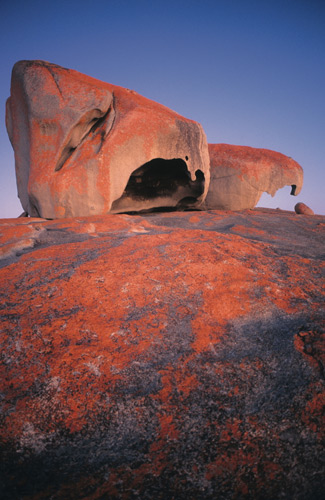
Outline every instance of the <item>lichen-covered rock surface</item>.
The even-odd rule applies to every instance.
[[[291,186],[291,195],[299,195],[303,182],[303,169],[297,162],[281,153],[272,150],[225,144],[209,144],[210,166],[210,186],[204,205],[207,209],[234,210],[253,209],[256,205],[264,191],[274,196],[276,191],[286,186]]]
[[[131,90],[97,80],[81,73],[44,61],[19,61],[13,67],[11,83],[11,93],[6,106],[6,123],[8,134],[14,149],[18,192],[23,208],[29,215],[50,218],[59,218],[140,210],[156,207],[197,206],[204,200],[209,184],[209,157],[206,136],[200,124],[185,118],[164,106],[148,99]]]
[[[48,221],[40,219],[1,220],[1,463],[1,499],[194,499],[321,499],[324,491],[324,324],[321,294],[325,217],[300,217],[292,212],[257,210],[244,212],[183,212],[146,214],[142,216],[112,215]]]

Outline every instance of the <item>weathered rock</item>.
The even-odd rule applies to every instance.
[[[270,150],[253,148],[245,146],[238,146],[223,144],[209,144],[210,164],[211,169],[210,173],[211,177],[209,191],[204,204],[205,208],[210,209],[241,210],[255,207],[264,191],[274,196],[277,190],[287,185],[292,185],[291,195],[296,195],[300,192],[303,181],[303,171],[300,165],[292,159],[280,153]]]
[[[1,499],[136,499],[270,499],[321,500],[324,489],[324,429],[322,412],[324,405],[324,339],[321,279],[325,218],[320,216],[298,218],[294,213],[268,210],[244,212],[179,212],[141,216],[113,215],[51,221],[32,219],[1,220],[1,345],[2,349],[0,435],[2,464],[0,470]]]
[[[198,123],[188,120],[167,108],[143,97],[133,91],[109,84],[68,69],[42,61],[21,61],[15,64],[12,74],[11,95],[7,102],[6,113],[7,130],[15,152],[15,157],[18,192],[23,208],[29,215],[50,218],[57,218],[146,209],[154,207],[181,205],[195,207],[204,199],[209,185],[209,154],[204,131]]]
[[[295,205],[295,211],[297,214],[310,215],[314,215],[314,214],[313,210],[303,203],[301,202],[300,202]]]

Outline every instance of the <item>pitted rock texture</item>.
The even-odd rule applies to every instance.
[[[314,215],[314,211],[309,207],[305,204],[301,202],[300,202],[295,205],[295,211],[297,214],[306,215]]]
[[[292,212],[257,210],[233,213],[215,211],[96,216],[52,221],[29,219],[1,220],[1,407],[1,499],[187,499],[270,499],[321,500],[324,490],[324,320],[321,290],[325,217],[299,218]]]
[[[256,205],[264,191],[273,196],[277,190],[287,185],[292,186],[291,194],[296,195],[300,193],[303,182],[303,171],[301,166],[292,159],[280,153],[274,151],[243,146],[237,146],[225,144],[209,144],[210,166],[210,188],[204,204],[206,209],[232,210],[253,209]]]
[[[205,197],[209,183],[209,161],[208,148],[204,131],[199,124],[185,118],[157,103],[149,100],[130,90],[99,81],[75,71],[42,61],[19,61],[12,70],[11,94],[6,107],[6,124],[9,137],[14,148],[18,194],[24,209],[29,215],[52,218],[144,210],[157,207],[194,207],[200,205]]]

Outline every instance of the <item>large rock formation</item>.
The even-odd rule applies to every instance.
[[[7,102],[6,115],[7,130],[15,152],[16,172],[19,198],[25,211],[30,215],[48,218],[58,218],[172,206],[195,207],[204,199],[209,185],[209,159],[206,138],[201,126],[161,105],[145,98],[133,91],[109,84],[68,69],[42,61],[21,61],[15,64],[12,74],[11,95]]]
[[[300,192],[303,181],[303,171],[300,165],[292,159],[280,153],[270,150],[253,148],[245,146],[238,146],[223,144],[209,144],[209,148],[211,175],[209,191],[204,204],[205,209],[241,210],[255,207],[264,191],[274,196],[277,190],[287,185],[292,186],[291,194],[296,196]]]
[[[1,479],[1,499],[139,499],[147,500],[270,499],[321,500],[324,490],[324,427],[322,423],[324,403],[324,340],[321,280],[325,217],[303,217],[279,211],[257,210],[253,212],[183,212],[142,216],[114,215],[47,221],[40,219],[1,220],[1,228],[1,330]]]
[[[51,218],[137,211],[159,208],[195,208],[240,210],[255,207],[263,191],[273,194],[285,185],[292,185],[292,194],[299,194],[303,180],[303,169],[292,159],[274,151],[221,144],[210,144],[208,148],[204,131],[198,123],[186,119],[167,108],[130,91],[44,61],[21,61],[15,64],[12,74],[11,95],[7,102],[6,113],[7,130],[15,152],[16,173],[19,197],[26,214]],[[209,191],[210,172],[211,159],[211,183]]]

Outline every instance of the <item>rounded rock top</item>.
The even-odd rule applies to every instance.
[[[295,212],[300,215],[315,215],[313,210],[305,204],[301,202],[300,202],[295,205]]]

